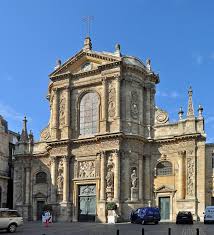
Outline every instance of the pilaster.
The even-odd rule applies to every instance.
[[[51,123],[52,121],[51,130],[51,135],[53,139],[58,139],[59,123],[59,112],[58,107],[59,109],[58,105],[59,106],[58,102],[59,98],[59,94],[57,93],[59,93],[58,89],[54,88],[56,89],[53,89],[53,93],[52,110],[52,118]]]
[[[114,173],[115,177],[114,182],[114,200],[115,202],[119,202],[120,198],[120,158],[119,160],[120,156],[120,155],[119,151],[115,151],[114,154],[114,165],[115,163]]]

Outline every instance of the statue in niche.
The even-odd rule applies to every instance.
[[[138,104],[138,95],[136,90],[135,90],[131,92],[131,115],[133,119],[137,119],[139,115]]]
[[[137,181],[138,177],[137,176],[136,171],[134,168],[131,175],[131,180],[132,188],[137,188]]]
[[[112,168],[108,168],[108,170],[106,178],[106,183],[108,188],[112,188],[114,183],[114,174],[112,170]]]
[[[57,183],[58,191],[62,191],[63,189],[63,182],[64,178],[63,177],[62,172],[59,172],[59,174],[57,178]]]

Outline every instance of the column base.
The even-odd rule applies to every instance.
[[[133,188],[132,186],[131,191],[131,201],[137,201],[139,200],[138,196],[139,198],[138,191],[139,191],[138,188]]]
[[[106,203],[103,199],[102,201],[99,201],[97,205],[97,213],[96,222],[106,223],[107,222],[106,213]]]
[[[62,202],[59,204],[60,210],[59,210],[60,212],[57,220],[59,221],[70,222],[71,222],[71,214],[72,216],[71,209],[71,203],[69,202]]]

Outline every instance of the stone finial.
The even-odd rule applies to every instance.
[[[92,45],[90,37],[86,37],[84,43],[83,51],[84,49],[84,51],[88,51],[92,50]]]
[[[188,91],[188,105],[187,118],[193,118],[194,116],[194,110],[192,98],[193,90],[192,92],[192,88],[191,85]]]
[[[20,142],[27,143],[29,139],[28,140],[27,126],[27,120],[26,115],[23,120],[23,126],[20,138]]]
[[[31,129],[28,137],[29,137],[29,141],[32,145],[34,141],[34,137],[32,131]]]
[[[115,46],[115,50],[114,54],[118,56],[121,56],[120,46],[121,45],[117,43]]]
[[[148,58],[146,61],[146,66],[149,71],[151,71],[151,59]]]
[[[59,58],[56,62],[55,70],[59,68],[60,66],[61,68],[61,60]]]
[[[202,116],[203,112],[203,108],[201,104],[200,103],[198,110],[198,118],[203,118],[203,114]]]
[[[179,117],[179,120],[182,120],[183,118],[184,110],[183,112],[182,108],[181,106],[178,113]]]

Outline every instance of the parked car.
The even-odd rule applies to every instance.
[[[153,207],[146,207],[142,208],[139,208],[133,211],[132,212],[130,218],[131,223],[139,223],[144,224],[152,222],[156,224],[160,221],[160,213],[159,208]]]
[[[23,225],[23,219],[16,210],[11,210],[7,208],[0,208],[0,229],[2,230],[6,230],[11,233],[14,233],[16,231],[17,227]]]
[[[214,206],[207,206],[204,213],[204,224],[210,223],[214,223]]]
[[[179,211],[176,218],[176,224],[180,224],[182,223],[189,224],[193,224],[193,217],[191,212],[189,211]]]

